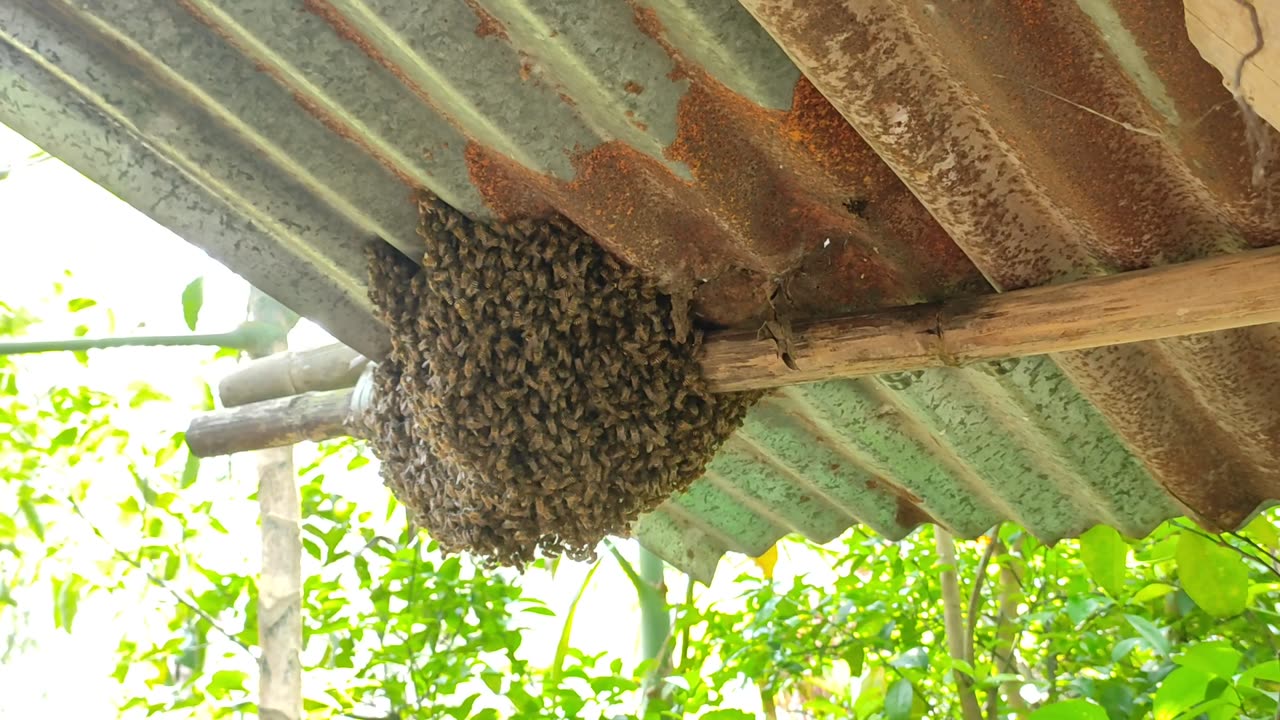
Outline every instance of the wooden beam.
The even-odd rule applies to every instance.
[[[772,340],[758,340],[755,332],[727,331],[708,336],[700,358],[703,374],[715,392],[761,389],[828,379],[964,364],[986,360],[1070,351],[1280,322],[1280,246],[1075,282],[834,319],[794,324],[792,357],[799,370],[790,369],[779,359]]]
[[[282,352],[251,361],[224,378],[219,385],[219,397],[224,407],[233,407],[268,399],[286,397],[306,392],[332,390],[353,386],[368,361],[356,351],[342,344],[338,343],[300,352]]]
[[[192,420],[186,433],[186,441],[192,453],[200,458],[268,448],[289,446],[307,440],[316,441],[353,434],[357,428],[352,400],[355,390],[349,388],[271,399],[202,415]]]

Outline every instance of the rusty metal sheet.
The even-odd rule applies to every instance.
[[[354,346],[373,354],[386,344],[363,295],[362,244],[379,236],[412,254],[416,245],[411,194],[424,187],[480,220],[564,213],[613,252],[693,300],[701,322],[717,327],[756,324],[780,284],[789,314],[811,317],[1012,289],[1280,243],[1280,173],[1256,170],[1233,98],[1187,39],[1179,0],[907,4],[890,0],[604,0],[592,3],[549,0],[296,0],[262,3],[246,0],[14,0],[0,7],[0,118]],[[758,553],[790,531],[825,541],[857,522],[896,538],[929,521],[970,536],[1011,518],[1046,540],[1074,535],[1101,521],[1138,536],[1168,516],[1187,513],[1211,526],[1236,526],[1280,492],[1280,330],[1268,326],[1102,350],[790,388],[765,399],[692,489],[636,524],[636,536],[666,559],[705,580],[724,551]]]

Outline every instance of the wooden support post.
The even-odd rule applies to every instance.
[[[300,720],[302,712],[300,652],[302,645],[301,607],[302,603],[300,499],[295,480],[292,442],[284,446],[265,446],[257,455],[258,496],[261,531],[261,568],[258,580],[258,624],[261,653],[259,659],[259,716],[264,720]],[[287,331],[297,323],[298,316],[254,287],[250,293],[250,318],[279,329],[279,340],[271,346],[252,352],[253,362],[261,362],[265,354],[287,351]]]
[[[219,385],[219,397],[224,407],[234,407],[257,401],[290,396],[312,391],[332,390],[353,386],[368,361],[356,351],[342,344],[333,344],[302,352],[282,352],[254,360],[224,378]]]
[[[1092,279],[834,319],[797,323],[793,328],[793,358],[799,370],[789,369],[777,355],[773,341],[758,339],[755,332],[728,331],[709,335],[704,344],[700,360],[703,374],[715,392],[762,389],[821,380],[971,363],[980,361],[1077,350],[1221,330],[1280,321],[1280,246]]]

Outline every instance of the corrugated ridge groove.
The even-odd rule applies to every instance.
[[[705,70],[728,88],[757,104],[772,109],[785,110],[791,107],[795,85],[801,76],[800,72],[776,43],[735,0],[635,0],[638,6],[651,9],[662,23],[667,39],[683,57]]]
[[[814,485],[804,479],[791,468],[753,443],[739,429],[718,453],[716,460],[723,456],[726,461],[718,466],[717,474],[766,507],[770,507],[785,520],[789,530],[798,532],[819,543],[829,542],[850,526],[852,518]]]
[[[665,157],[664,150],[675,140],[677,106],[688,86],[688,80],[671,80],[675,64],[657,43],[639,31],[627,4],[614,2],[590,4],[544,0],[476,0],[478,4],[502,22],[514,48],[537,59],[547,73],[574,102],[573,108],[602,140],[620,140],[666,165],[681,178],[689,179],[688,168]]]
[[[743,427],[736,436],[780,466],[787,468],[789,479],[802,478],[807,491],[817,494],[848,522],[862,523],[887,536],[906,532],[897,523],[897,505],[895,496],[883,489],[873,476],[851,461],[839,445],[833,446],[829,439],[817,435],[799,419],[788,414],[785,402],[773,396],[763,399],[749,414]]]
[[[115,4],[101,3],[92,15],[69,8],[83,28],[101,37],[106,46],[123,50],[133,73],[143,67],[161,84],[174,90],[173,99],[211,117],[212,123],[191,123],[173,131],[195,136],[203,125],[218,125],[244,140],[258,158],[267,158],[284,173],[371,236],[377,235],[404,247],[415,244],[416,213],[403,201],[411,191],[353,146],[340,146],[320,158],[316,148],[332,140],[331,132],[319,122],[307,117],[301,108],[283,117],[267,109],[287,105],[282,89],[211,33],[180,33],[177,29],[186,16],[178,6],[161,2],[153,12],[139,14],[135,5],[124,9]],[[97,82],[102,82],[103,53],[92,57]],[[223,72],[215,76],[201,71],[205,63],[214,62]],[[138,114],[164,112],[155,108],[137,108]],[[171,154],[177,152],[173,141],[165,144]],[[243,180],[242,174],[228,168],[238,182]],[[69,59],[61,55],[59,64],[65,68]],[[364,177],[363,182],[353,182],[355,176]],[[380,178],[381,182],[369,182],[370,177]]]
[[[323,18],[305,9],[301,3],[260,3],[247,0],[181,0],[197,20],[209,27],[283,87],[304,111],[324,124],[334,135],[358,145],[413,189],[427,187],[454,206],[472,213],[484,209],[476,189],[470,184],[464,159],[465,138],[407,88]]]
[[[1120,443],[1100,416],[1087,404],[1057,367],[1045,357],[1030,357],[970,367],[963,376],[1003,434],[1025,449],[1027,457],[1038,474],[1054,485],[1066,504],[1059,510],[1067,527],[1061,537],[1074,536],[1100,521],[1134,537],[1142,537],[1162,521],[1179,513],[1179,508],[1130,453]],[[1037,383],[1054,387],[1053,391],[1034,394],[1027,389]],[[1078,508],[1075,514],[1063,512],[1066,508]]]
[[[942,446],[894,401],[868,381],[849,380],[825,382],[787,388],[779,392],[803,412],[819,435],[839,443],[861,466],[887,484],[894,486],[937,521],[963,536],[979,535],[1004,518],[1017,517],[999,498],[990,496],[990,491],[971,477],[961,479],[957,473],[972,474],[963,464],[939,452]]]
[[[755,556],[765,551],[781,536],[789,532],[786,522],[769,509],[758,507],[758,502],[740,493],[723,480],[719,480],[709,471],[686,491],[673,499],[675,505],[691,517],[697,518],[701,526],[718,533],[723,538],[734,538],[734,543],[725,543],[729,549]]]

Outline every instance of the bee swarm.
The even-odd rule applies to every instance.
[[[369,422],[375,450],[382,460],[384,479],[414,520],[448,551],[467,551],[499,564],[522,565],[540,554],[588,559],[603,536],[626,533],[632,521],[696,479],[719,446],[737,427],[758,393],[712,394],[705,390],[694,357],[702,335],[687,325],[687,300],[674,300],[637,272],[614,259],[576,226],[561,218],[492,226],[475,223],[436,198],[421,200],[421,228],[427,249],[420,268],[383,242],[370,251],[371,297],[392,334],[393,352],[378,368],[376,398]]]

